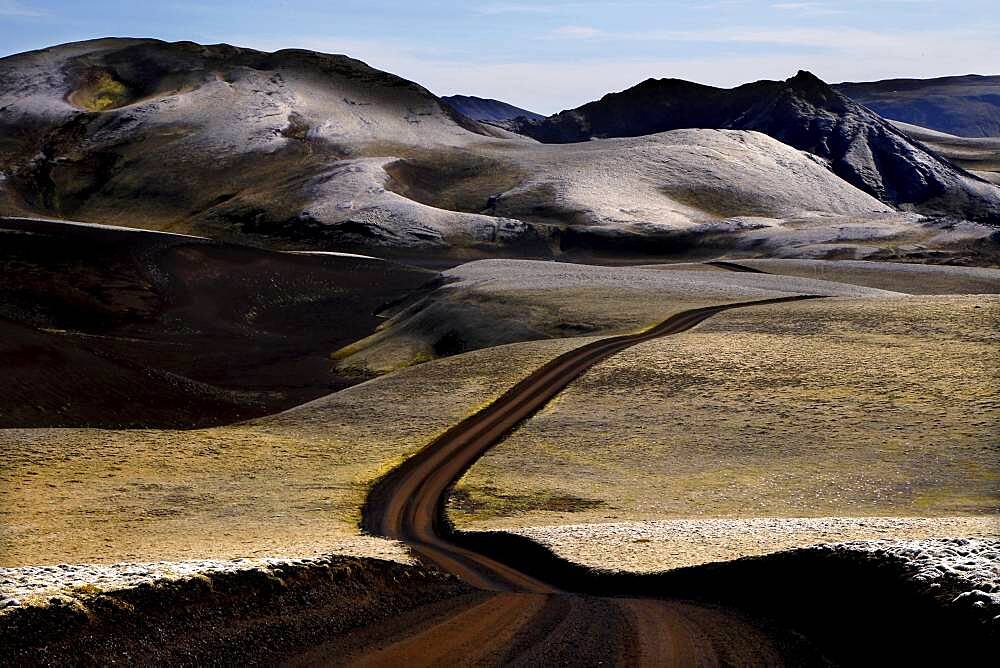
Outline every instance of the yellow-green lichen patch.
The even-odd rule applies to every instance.
[[[597,365],[563,392],[560,399],[532,418],[475,465],[457,486],[458,493],[491,485],[499,495],[559,494],[607,501],[607,505],[568,513],[563,517],[541,510],[487,517],[489,506],[469,515],[457,508],[452,519],[465,528],[495,528],[599,521],[705,517],[948,516],[994,514],[1000,507],[999,465],[996,456],[1000,426],[1000,354],[1000,297],[983,295],[860,300],[821,300],[740,309],[716,315],[689,332],[641,344]]]
[[[248,424],[186,431],[160,430],[27,429],[0,430],[0,509],[0,566],[60,563],[136,561],[247,557],[281,554],[316,554],[345,549],[379,550],[378,545],[357,547],[359,511],[371,484],[455,423],[480,409],[543,363],[579,344],[579,339],[519,344],[433,361],[349,388],[292,410]]]
[[[120,107],[128,104],[131,98],[130,90],[125,84],[118,80],[109,72],[101,70],[89,74],[84,79],[81,85],[68,96],[69,101],[76,106],[86,111],[99,112]]]

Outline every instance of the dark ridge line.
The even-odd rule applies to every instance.
[[[704,263],[707,265],[713,266],[739,273],[746,273],[769,274],[768,272],[745,265],[733,262],[720,260],[708,261]]]

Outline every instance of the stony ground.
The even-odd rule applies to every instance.
[[[855,285],[817,276],[782,276],[724,271],[705,271],[696,269],[690,274],[691,264],[667,274],[645,267],[612,267],[528,260],[482,260],[464,264],[445,272],[446,276],[459,280],[450,289],[473,288],[488,295],[520,291],[563,290],[577,288],[656,292],[662,300],[737,300],[765,299],[792,294],[820,294],[828,296],[855,297],[888,296],[885,290]]]
[[[933,539],[900,541],[887,540],[855,542],[814,547],[809,550],[838,552],[864,560],[899,564],[905,571],[907,579],[915,589],[932,595],[943,605],[969,609],[978,618],[991,625],[994,633],[1000,633],[1000,539],[987,540],[968,538]]]
[[[381,630],[384,624],[415,613],[416,608],[445,611],[478,595],[456,578],[414,564],[330,554],[307,559],[279,559],[163,564],[121,564],[107,569],[66,568],[62,575],[68,590],[51,581],[33,580],[43,588],[16,602],[6,598],[0,613],[0,664],[24,666],[115,665],[213,665],[277,665],[294,656],[365,627]]]
[[[46,605],[52,598],[67,599],[94,594],[219,574],[258,570],[268,572],[281,567],[307,567],[322,562],[324,555],[309,554],[296,556],[176,561],[134,562],[103,564],[82,563],[0,568],[0,611],[25,605]],[[375,558],[407,564],[414,563],[407,550],[398,542],[363,536],[346,539],[328,546],[339,557]]]
[[[795,549],[775,556],[827,552],[851,560],[891,565],[901,571],[913,590],[935,597],[941,605],[961,607],[1000,629],[1000,545],[997,518],[980,521],[965,518],[927,519],[831,518],[820,520],[755,520],[738,524],[731,521],[669,522],[623,525],[583,525],[517,531],[553,548],[559,556],[597,569],[653,573],[675,566],[692,565],[698,561],[672,559],[663,546],[690,545],[710,540],[716,553],[734,538],[748,544],[748,536],[760,532],[788,534],[791,544],[802,543],[806,534],[820,536],[845,535],[845,524],[856,532],[883,535],[957,531],[990,538],[889,538],[830,543]],[[82,610],[104,594],[127,595],[145,587],[160,590],[172,583],[211,582],[214,577],[252,574],[256,577],[275,578],[294,572],[327,567],[345,554],[327,556],[114,564],[62,564],[55,566],[0,569],[0,628],[5,618],[27,607],[41,609],[75,607]],[[384,545],[361,550],[404,563],[411,561],[399,544],[371,539]],[[729,552],[727,559],[759,552]],[[642,543],[641,557],[630,543]],[[769,541],[771,549],[780,546],[780,541]]]
[[[592,524],[574,524],[506,529],[541,543],[565,559],[600,570],[650,573],[670,569],[767,554],[788,549],[849,541],[904,540],[923,540],[950,537],[1000,539],[1000,516],[981,517],[834,517],[812,518],[690,519]]]

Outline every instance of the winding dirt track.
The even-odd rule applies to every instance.
[[[812,296],[797,296],[686,310],[641,333],[607,338],[567,352],[538,369],[483,410],[457,424],[382,479],[370,493],[363,509],[362,527],[370,533],[404,541],[423,559],[481,589],[497,593],[450,614],[401,629],[395,638],[387,630],[376,646],[369,644],[348,655],[347,663],[362,665],[497,665],[549,663],[651,665],[775,665],[785,663],[771,636],[733,612],[674,601],[650,599],[605,598],[570,594],[486,555],[455,544],[444,510],[449,489],[470,466],[521,422],[536,413],[569,384],[594,365],[635,344],[688,330],[711,316],[730,309],[816,298]],[[331,656],[321,650],[303,663]]]

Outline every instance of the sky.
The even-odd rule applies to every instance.
[[[785,79],[804,68],[831,82],[976,73],[1000,75],[1000,0],[817,0],[813,1],[681,0],[598,2],[583,0],[438,1],[402,0],[245,0],[238,2],[182,0],[0,0],[0,56],[66,42],[105,36],[127,36],[231,44],[271,51],[285,47],[346,54],[419,83],[439,95],[465,94],[496,98],[545,114],[576,106],[651,77],[674,77],[728,87],[760,79]]]

